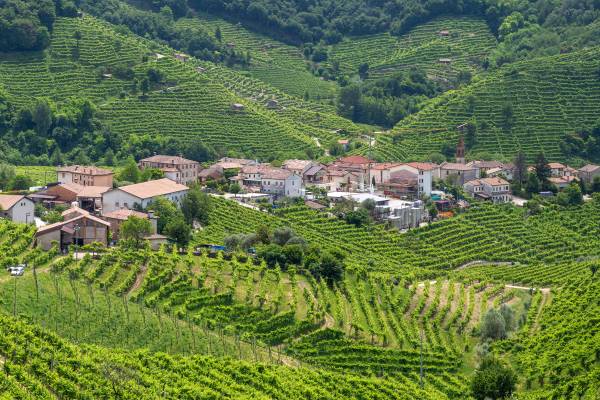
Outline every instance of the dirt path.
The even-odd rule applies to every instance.
[[[129,297],[132,293],[138,289],[139,289],[143,282],[147,272],[147,267],[146,265],[142,265],[140,269],[140,272],[137,274],[136,279],[134,283],[127,293],[127,297]]]
[[[520,263],[504,261],[502,262],[497,262],[481,260],[476,260],[464,264],[454,269],[454,271],[458,271],[474,266],[488,265],[493,266],[505,266],[516,265]]]
[[[551,299],[550,298],[550,291],[546,292],[542,291],[542,299],[540,305],[536,314],[535,320],[532,329],[533,333],[534,332],[539,330],[539,323],[543,309],[547,306]]]
[[[530,287],[514,285],[510,284],[506,284],[505,287],[511,289],[527,290],[527,291],[531,290],[535,291],[537,290],[541,291],[546,297],[550,292],[552,288],[542,288]]]

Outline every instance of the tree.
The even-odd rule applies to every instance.
[[[564,189],[564,192],[567,198],[568,205],[578,205],[583,204],[583,195],[581,190],[578,184],[572,182],[569,186]]]
[[[524,184],[527,179],[527,167],[525,155],[522,151],[519,151],[514,160],[514,164],[513,181],[518,182]]]
[[[269,227],[266,225],[261,225],[257,228],[256,233],[257,237],[260,243],[267,244],[271,243],[271,233]]]
[[[120,228],[120,234],[124,245],[139,248],[143,242],[144,238],[152,234],[152,225],[149,219],[131,216],[124,222],[123,222]]]
[[[516,374],[508,367],[495,358],[487,355],[482,361],[472,378],[471,383],[471,391],[474,397],[478,400],[493,399],[493,400],[509,398],[515,390],[517,379]]]
[[[481,334],[482,338],[485,339],[497,340],[506,338],[506,323],[503,316],[498,310],[492,309],[487,312],[482,323]]]
[[[234,182],[229,185],[228,191],[233,194],[238,194],[241,190],[239,183],[235,182]]]
[[[9,184],[9,189],[12,190],[27,190],[34,185],[33,181],[30,177],[25,175],[20,174],[15,176],[11,179],[11,180]]]
[[[217,158],[217,154],[215,150],[210,146],[203,143],[195,140],[183,145],[183,155],[187,158],[200,162],[212,161]]]
[[[276,244],[283,246],[288,243],[288,242],[291,238],[295,237],[295,234],[293,230],[288,227],[285,227],[281,228],[277,228],[273,233],[273,239],[272,241]]]
[[[207,225],[209,222],[209,215],[212,208],[211,199],[209,195],[203,192],[196,186],[193,186],[188,192],[181,201],[181,210],[187,223],[191,225],[195,221],[196,221],[203,225]]]
[[[511,103],[505,103],[502,108],[502,112],[503,122],[504,128],[508,130],[509,129],[514,125],[514,112],[513,107]]]
[[[340,115],[350,119],[354,119],[357,118],[359,111],[359,106],[361,98],[361,94],[360,89],[357,85],[349,85],[340,89],[338,97],[338,112]]]
[[[150,205],[149,209],[153,210],[157,218],[158,216],[157,227],[158,233],[165,234],[166,226],[172,221],[179,218],[184,218],[182,213],[173,202],[163,197],[159,197]]]
[[[16,175],[14,166],[8,164],[2,163],[0,165],[0,190],[5,190],[9,188],[9,184],[12,182]]]
[[[150,82],[148,78],[144,78],[141,82],[140,85],[140,89],[142,92],[142,94],[145,98],[150,89]]]
[[[356,209],[358,210],[348,212],[345,216],[346,223],[352,224],[358,227],[365,225],[369,220],[369,216],[368,211],[363,208]]]
[[[536,174],[532,173],[530,173],[528,177],[528,178],[526,186],[526,192],[530,194],[531,195],[536,194],[540,192],[540,183],[538,179]]]
[[[215,29],[215,37],[220,43],[222,40],[222,34],[221,30],[219,26],[218,25]]]
[[[286,265],[286,260],[283,251],[282,247],[276,244],[271,244],[260,247],[257,253],[258,257],[265,260],[269,268],[274,268],[276,264],[282,265]]]
[[[38,99],[34,105],[31,111],[32,121],[35,125],[36,132],[42,136],[46,136],[49,130],[52,125],[53,119],[53,112],[50,104],[48,100],[44,99]]]
[[[600,193],[600,176],[595,176],[597,177],[594,177],[591,187],[591,192],[596,193]]]
[[[191,230],[189,226],[182,217],[178,217],[173,219],[168,222],[164,229],[164,233],[176,242],[179,247],[186,247],[191,239]]]
[[[140,173],[140,178],[139,178],[141,182],[145,182],[151,180],[155,180],[159,179],[164,178],[164,173],[161,169],[155,168],[144,168]]]
[[[298,244],[289,244],[283,247],[283,254],[285,258],[286,262],[286,266],[290,264],[297,265],[302,265],[304,254],[303,247]]]
[[[499,312],[502,316],[505,322],[505,325],[506,331],[512,331],[514,328],[515,323],[514,312],[512,308],[506,304],[502,304],[500,307]]]
[[[369,68],[369,64],[367,63],[361,63],[358,69],[358,73],[360,77],[360,78],[364,80],[368,78]]]
[[[470,122],[466,124],[465,145],[467,149],[471,149],[475,146],[477,141],[476,137],[477,133],[477,127],[475,123],[471,122]]]
[[[545,157],[543,153],[540,153],[536,158],[535,165],[534,167],[536,176],[543,190],[548,189],[548,181],[551,176],[551,170]]]
[[[141,172],[134,158],[130,156],[127,160],[125,165],[118,175],[118,179],[121,181],[135,183],[140,182],[141,178]]]

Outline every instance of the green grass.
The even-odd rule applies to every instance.
[[[56,167],[50,166],[15,166],[15,173],[19,175],[25,175],[32,179],[35,186],[42,186],[47,183],[56,182]]]

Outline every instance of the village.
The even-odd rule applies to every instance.
[[[97,242],[107,247],[119,241],[121,225],[131,217],[149,220],[153,231],[144,237],[155,250],[170,239],[157,231],[157,219],[151,205],[159,198],[168,200],[179,207],[192,186],[210,194],[234,200],[245,206],[261,210],[276,207],[284,200],[304,204],[313,210],[326,211],[343,202],[353,209],[368,204],[373,219],[400,230],[415,228],[433,220],[454,216],[454,210],[466,209],[472,201],[487,201],[495,204],[512,203],[523,207],[525,199],[514,196],[517,175],[524,175],[514,164],[495,161],[465,161],[464,141],[459,140],[454,161],[437,164],[430,162],[376,162],[358,154],[341,157],[328,164],[310,160],[291,159],[277,166],[248,159],[226,157],[204,167],[198,162],[178,156],[156,155],[140,160],[137,165],[141,171],[148,170],[160,171],[161,178],[117,187],[113,171],[93,166],[72,165],[57,168],[55,182],[22,194],[0,194],[1,216],[18,223],[37,224],[36,244],[47,250],[57,241],[63,250],[74,244],[81,246]],[[550,184],[559,191],[581,181],[583,185],[597,186],[600,179],[600,166],[588,164],[578,170],[556,162],[551,162],[547,164]],[[61,209],[59,220],[48,224],[35,214],[41,207],[46,210]],[[553,191],[538,191],[541,197],[554,196]],[[536,166],[529,166],[524,174],[533,174]]]

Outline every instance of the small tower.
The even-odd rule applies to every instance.
[[[465,164],[465,148],[464,137],[460,136],[458,144],[456,150],[456,162],[460,164]]]

